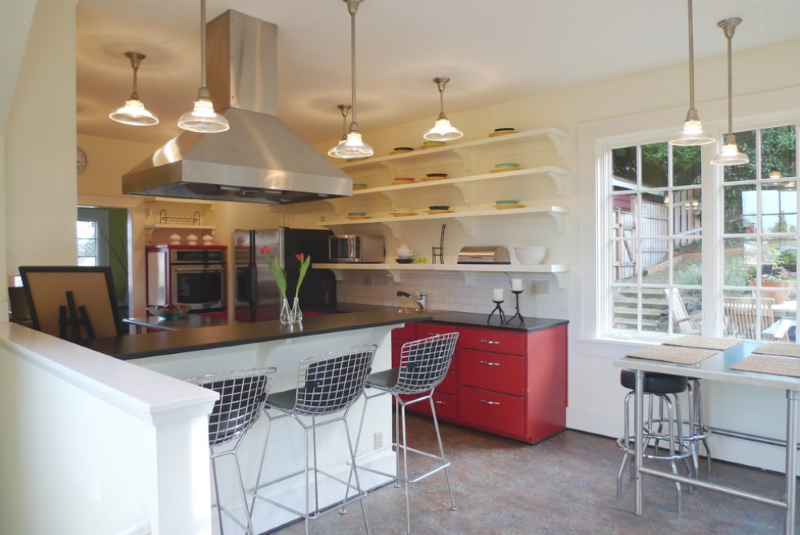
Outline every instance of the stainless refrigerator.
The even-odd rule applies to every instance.
[[[269,246],[270,256],[278,260],[287,273],[287,296],[291,305],[299,276],[300,263],[295,256],[300,253],[311,256],[311,264],[328,262],[328,236],[333,234],[330,230],[298,229],[281,227],[273,229],[236,230],[234,238],[235,271],[236,321],[247,322],[279,319],[280,293],[273,274],[260,250],[265,246]],[[336,279],[330,270],[312,269],[307,271],[299,293],[300,306],[305,316],[336,311]]]

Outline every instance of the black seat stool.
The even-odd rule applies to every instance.
[[[683,460],[688,472],[692,473],[687,459],[693,455],[694,449],[684,436],[678,394],[688,390],[688,377],[656,373],[644,373],[643,392],[647,397],[649,409],[645,414],[642,446],[645,450],[643,458],[653,460],[670,461],[673,473],[677,475],[676,460]],[[623,369],[620,376],[621,385],[631,390],[626,396],[624,402],[624,435],[617,440],[617,444],[624,453],[617,477],[617,497],[622,498],[622,478],[626,465],[636,457],[634,443],[636,436],[630,429],[630,402],[635,394],[635,372]],[[677,505],[678,514],[682,511],[682,492],[680,483],[676,481]],[[655,417],[656,399],[658,403],[658,415]],[[649,447],[653,448],[652,454],[645,451]],[[669,412],[665,415],[664,410],[665,404]],[[633,468],[630,476],[633,478]]]

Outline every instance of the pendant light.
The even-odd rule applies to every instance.
[[[715,143],[715,138],[704,136],[701,122],[697,110],[695,109],[694,92],[694,70],[693,47],[693,21],[692,0],[688,0],[688,24],[689,46],[689,70],[690,106],[686,118],[683,131],[679,134],[677,138],[671,140],[669,144],[680,146],[694,146]]]
[[[334,156],[337,149],[345,144],[347,140],[347,124],[346,120],[350,109],[351,109],[351,105],[343,104],[339,104],[337,107],[341,112],[343,119],[343,125],[342,129],[343,133],[341,138],[337,145],[331,148],[328,152],[328,156]]]
[[[364,0],[343,0],[347,5],[351,20],[351,85],[352,97],[351,101],[352,115],[350,126],[343,143],[340,143],[329,152],[329,155],[338,158],[360,158],[372,156],[374,152],[372,148],[363,142],[361,134],[358,127],[356,113],[356,45],[355,40],[356,36],[355,23],[355,18],[360,4]]]
[[[741,23],[742,19],[735,17],[733,18],[727,18],[717,23],[718,27],[722,28],[727,40],[728,78],[728,131],[724,141],[722,151],[711,160],[711,164],[727,166],[732,165],[739,165],[749,163],[749,157],[745,154],[740,152],[732,127],[732,39],[734,35],[736,27]]]
[[[440,97],[440,114],[433,127],[423,135],[424,139],[436,141],[445,141],[457,139],[463,136],[463,133],[451,125],[444,112],[443,95],[446,84],[451,80],[447,77],[438,77],[433,79],[433,82],[437,84]]]
[[[159,121],[158,117],[154,114],[146,109],[143,103],[139,98],[137,91],[137,74],[141,61],[147,57],[145,55],[137,52],[126,52],[125,54],[130,60],[133,71],[133,90],[131,96],[126,102],[124,106],[118,109],[109,115],[110,119],[122,124],[136,126],[148,126],[157,125]]]
[[[201,86],[198,92],[198,98],[194,102],[194,109],[182,115],[178,122],[178,126],[185,130],[201,133],[215,133],[227,131],[230,127],[226,118],[215,112],[210,93],[206,85],[206,0],[201,0]]]

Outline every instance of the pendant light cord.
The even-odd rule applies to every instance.
[[[206,12],[206,0],[201,0],[201,87],[206,87]]]
[[[356,26],[355,19],[358,7],[358,3],[356,2],[348,1],[348,7],[351,17],[351,84],[352,116],[352,122],[357,124],[356,103]]]
[[[732,134],[732,39],[733,35],[726,32],[727,42],[728,78],[728,135]]]
[[[694,90],[694,70],[693,37],[693,17],[692,0],[688,0],[688,25],[689,47],[689,72],[690,94],[690,108],[695,109]]]

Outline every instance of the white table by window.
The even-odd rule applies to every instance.
[[[796,418],[800,378],[746,372],[732,371],[731,367],[745,358],[763,342],[743,341],[738,345],[726,351],[721,351],[695,365],[683,365],[629,357],[619,358],[614,366],[635,371],[635,430],[636,434],[635,449],[635,514],[641,517],[643,508],[642,475],[646,474],[724,493],[785,509],[784,535],[794,535],[796,480],[796,451],[797,445]],[[691,377],[707,380],[783,389],[786,393],[787,403],[785,473],[785,496],[782,500],[712,483],[707,481],[674,474],[642,466],[643,456],[642,440],[643,418],[643,379],[645,372],[652,372]]]

